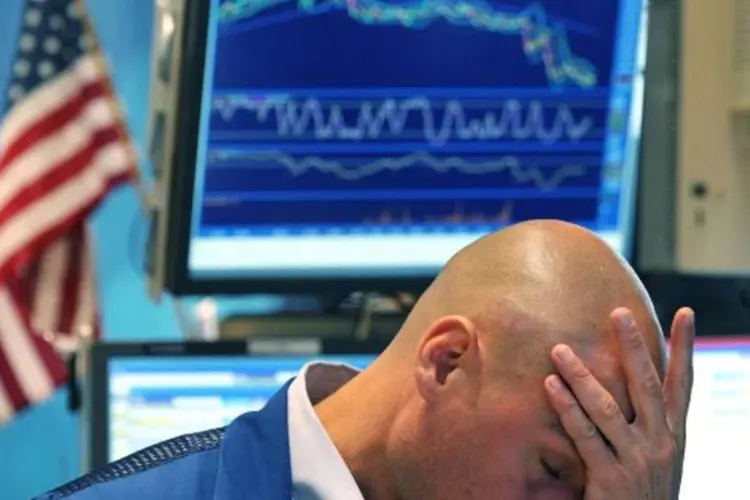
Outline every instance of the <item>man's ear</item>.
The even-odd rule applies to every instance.
[[[417,387],[422,397],[428,402],[432,402],[442,394],[451,389],[456,376],[456,372],[466,360],[467,353],[477,351],[477,334],[475,324],[465,317],[456,315],[442,317],[432,324],[423,337],[418,347],[415,377]]]

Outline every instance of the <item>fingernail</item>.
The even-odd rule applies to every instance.
[[[630,312],[622,312],[617,315],[616,321],[619,327],[623,332],[630,331],[634,324],[634,318]]]
[[[694,327],[695,323],[695,314],[693,310],[691,309],[687,309],[686,320],[687,326],[692,327]]]
[[[569,347],[564,345],[555,346],[554,353],[561,361],[566,362],[570,362],[574,359],[574,355],[572,351]]]
[[[552,375],[548,377],[547,377],[546,381],[548,388],[558,391],[563,389],[562,383],[560,379],[557,375]]]

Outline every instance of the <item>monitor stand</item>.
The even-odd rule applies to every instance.
[[[223,339],[240,339],[275,336],[287,338],[302,337],[313,337],[327,339],[390,339],[397,333],[416,299],[408,294],[400,294],[389,296],[367,293],[357,293],[347,296],[303,297],[290,297],[288,301],[289,307],[270,315],[236,315],[225,318],[219,325],[219,336]]]

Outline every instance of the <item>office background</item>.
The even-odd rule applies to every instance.
[[[96,238],[100,288],[106,337],[111,340],[178,339],[182,334],[173,305],[168,298],[158,305],[151,302],[146,293],[145,276],[139,267],[146,238],[146,222],[141,216],[136,193],[130,187],[113,192],[93,219]],[[66,395],[64,390],[48,402],[22,415],[0,430],[0,498],[25,498],[76,476],[80,470],[80,437],[78,419],[70,415],[66,407]],[[104,49],[112,62],[116,88],[127,112],[131,132],[141,147],[145,148],[149,91],[149,75],[153,25],[153,0],[87,0],[88,6]],[[0,90],[7,81],[16,41],[23,0],[2,0],[0,7]],[[722,233],[722,245],[716,245],[717,238],[703,236],[699,243],[679,246],[693,249],[697,257],[714,256],[720,248],[741,248],[726,238],[740,239],[736,234],[715,223],[710,230]],[[254,302],[221,300],[220,305],[224,313],[240,307],[244,312],[251,306],[262,309],[274,305],[264,300]],[[704,265],[703,260],[719,261],[691,256],[681,259],[695,267],[715,271],[711,266]],[[745,266],[747,255],[742,259],[723,258],[727,266],[739,268]],[[710,99],[703,98],[704,106],[718,108]],[[683,230],[683,235],[699,237],[699,232]],[[716,9],[725,11],[729,2],[724,2]],[[187,301],[184,309],[190,311],[193,302]],[[711,40],[712,34],[698,34]],[[707,116],[706,110],[700,109],[701,114]],[[664,235],[655,228],[654,234]],[[691,141],[696,148],[699,141]]]

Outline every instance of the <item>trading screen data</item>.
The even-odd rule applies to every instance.
[[[550,0],[537,2],[466,0],[214,0],[209,21],[189,268],[193,277],[356,276],[402,276],[431,274],[462,246],[499,227],[531,218],[556,218],[578,223],[598,232],[618,251],[626,253],[632,228],[641,120],[646,19],[644,0]]]
[[[225,426],[242,413],[259,409],[290,379],[295,376],[310,359],[303,357],[282,357],[252,358],[244,356],[226,358],[202,357],[115,359],[109,361],[108,460],[114,461],[141,449],[176,436]],[[319,360],[346,364],[362,370],[371,363],[373,356],[323,356]]]
[[[724,500],[743,500],[748,498],[747,471],[747,453],[750,448],[750,342],[709,342],[697,345],[694,361],[694,383],[687,428],[687,444],[680,500],[703,500],[713,498]]]

